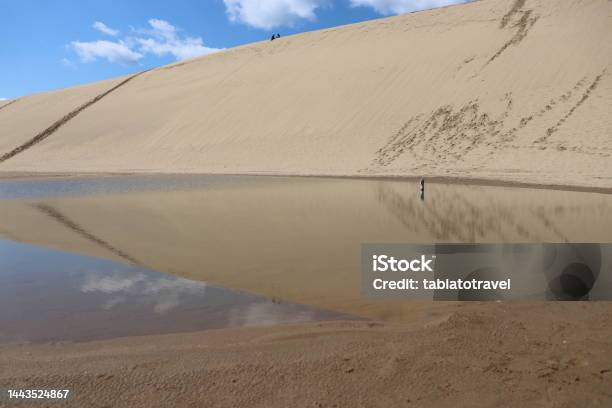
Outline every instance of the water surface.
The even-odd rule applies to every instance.
[[[7,241],[0,240],[0,344],[95,340],[125,336],[181,332],[216,328],[271,325],[333,319],[350,319],[353,317],[288,303],[282,303],[251,294],[208,285],[201,281],[195,281],[157,272],[137,266]]]
[[[612,242],[612,198],[610,194],[493,186],[428,183],[422,200],[417,183],[397,180],[220,176],[130,176],[74,178],[45,180],[13,180],[0,183],[0,238],[114,261],[132,268],[159,271],[175,277],[256,295],[268,299],[354,316],[386,320],[414,320],[442,313],[443,305],[398,301],[381,301],[364,298],[360,292],[360,252],[362,243],[577,242]],[[37,255],[28,260],[44,277],[53,272],[44,257]],[[79,280],[63,274],[61,281]],[[135,273],[121,270],[119,276]],[[230,295],[218,296],[225,299],[233,299]]]

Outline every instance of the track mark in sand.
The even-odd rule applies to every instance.
[[[15,99],[11,101],[1,106],[0,105],[0,110],[1,110],[9,106],[18,101],[18,99]]]
[[[375,160],[374,158],[374,163],[379,165],[384,166],[392,162],[407,149],[411,149],[415,143],[418,121],[422,115],[418,115],[409,119],[387,142],[384,146],[377,150]],[[417,126],[412,126],[414,122]]]
[[[138,76],[143,74],[148,71],[142,71],[127,78],[106,91],[96,96],[92,99],[86,102],[63,117],[25,143],[6,153],[0,157],[0,163],[1,163],[28,149],[42,141],[54,133],[60,128],[84,110],[127,83]]]
[[[500,28],[505,28],[508,24],[514,15],[518,13],[521,8],[525,5],[526,0],[515,0],[515,1],[511,8],[502,18],[500,22]]]
[[[140,264],[138,261],[100,238],[90,233],[50,205],[44,204],[35,204],[34,207],[52,218],[68,228],[72,230],[88,240],[95,243],[100,246],[109,251],[133,264]]]
[[[422,121],[422,115],[415,116],[410,119],[377,151],[372,163],[373,166],[386,166],[390,164],[406,151],[414,152],[416,148],[421,148],[424,154],[434,160],[440,160],[459,159],[491,136],[495,137],[502,131],[505,119],[512,108],[512,99],[510,94],[506,94],[503,99],[506,105],[505,111],[498,118],[492,118],[487,112],[481,112],[478,99],[470,101],[457,110],[448,104],[437,108]]]
[[[532,16],[533,10],[521,10],[525,3],[525,0],[516,0],[509,12],[504,15],[500,23],[500,29],[504,29],[507,28],[514,17],[520,14],[521,16],[510,28],[516,28],[516,32],[509,40],[505,42],[499,50],[486,62],[484,66],[488,65],[496,59],[511,46],[519,44],[527,35],[530,30],[539,18],[538,16]]]
[[[585,103],[587,99],[591,96],[592,92],[597,88],[602,78],[606,72],[605,68],[594,80],[585,91],[582,96],[575,105],[573,105],[567,113],[557,121],[557,123],[551,127],[547,129],[546,134],[539,139],[534,142],[539,143],[543,143],[547,141],[549,137],[559,130],[562,125],[568,120],[581,105]]]
[[[516,126],[505,132],[504,132],[499,141],[507,145],[513,143],[516,138],[518,132],[528,126],[533,120],[545,117],[546,116],[555,112],[559,105],[563,104],[570,100],[574,94],[580,90],[586,84],[586,77],[579,80],[572,89],[569,90],[555,98],[551,98],[547,103],[538,110],[529,114],[521,118]]]
[[[514,123],[510,123],[510,114],[514,108],[513,95],[507,92],[501,99],[505,106],[501,113],[494,115],[481,110],[479,99],[472,100],[457,109],[450,105],[444,105],[427,114],[420,114],[412,117],[398,129],[375,154],[370,166],[363,170],[388,166],[405,153],[410,153],[420,161],[427,160],[433,162],[460,159],[479,145],[497,148],[528,148],[544,150],[555,146],[559,151],[570,150],[609,158],[611,152],[603,148],[570,147],[560,144],[553,146],[546,143],[548,138],[557,131],[592,94],[598,86],[606,72],[605,68],[590,84],[587,76],[579,80],[572,88],[544,102],[540,108],[521,117]],[[531,139],[528,145],[517,145],[516,140],[521,131],[537,120],[540,128],[547,129],[546,134],[538,139]]]

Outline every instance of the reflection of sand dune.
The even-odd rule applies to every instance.
[[[321,174],[380,174],[458,176],[540,183],[610,187],[612,145],[609,109],[612,101],[612,26],[609,22],[609,0],[488,0],[318,31],[251,44],[153,70],[132,79],[123,78],[82,87],[20,98],[17,103],[2,106],[0,113],[0,155],[7,159],[0,164],[1,171],[127,172],[134,171],[179,172]],[[96,97],[117,86],[121,88],[100,99]]]
[[[611,238],[604,230],[611,225],[608,213],[611,205],[607,197],[594,195],[589,197],[599,197],[602,201],[589,202],[589,198],[581,198],[580,194],[570,193],[574,198],[579,199],[580,204],[572,202],[568,209],[564,204],[567,193],[558,191],[542,191],[530,194],[526,194],[519,199],[509,200],[504,199],[504,189],[493,189],[463,186],[427,186],[426,203],[422,203],[414,194],[404,193],[391,183],[380,183],[378,189],[378,197],[396,217],[416,234],[429,236],[440,242],[459,242],[463,243],[487,241],[510,242],[582,242],[581,231],[585,232],[584,237],[588,240],[596,240],[598,236],[603,241]],[[603,220],[603,225],[597,229],[598,222]],[[539,201],[547,195],[546,201]],[[512,194],[506,194],[508,199]],[[588,227],[582,223],[587,222]]]
[[[144,193],[45,200],[44,203],[70,219],[85,235],[50,217],[36,218],[34,225],[29,216],[41,217],[43,213],[35,210],[31,202],[0,202],[0,227],[13,239],[46,246],[121,260],[117,251],[128,254],[145,266],[222,286],[285,300],[367,317],[397,319],[419,315],[419,308],[409,303],[370,302],[360,295],[360,245],[369,242],[565,242],[602,242],[610,240],[611,208],[610,195],[543,190],[511,189],[498,187],[427,185],[425,201],[419,200],[415,183],[356,180],[298,179],[285,182],[220,185],[192,192]],[[95,236],[101,242],[111,242],[115,252],[91,239],[86,236]]]
[[[138,264],[138,261],[128,255],[119,249],[114,247],[105,241],[99,238],[93,234],[88,232],[51,206],[44,204],[36,204],[35,207],[42,212],[63,225],[67,228],[77,233],[86,239],[124,259],[128,262]]]

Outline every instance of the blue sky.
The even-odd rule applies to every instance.
[[[372,19],[384,16],[458,3],[464,0],[128,0],[0,0],[0,100],[113,77],[247,43],[268,39],[274,31],[286,35]]]

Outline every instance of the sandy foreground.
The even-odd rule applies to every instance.
[[[612,121],[612,7],[607,0],[483,0],[472,3],[382,19],[251,44],[130,76],[4,102],[0,107],[0,172],[172,172],[328,175],[383,175],[459,177],[574,186],[611,187]]]
[[[62,404],[54,403],[47,406],[135,407],[204,406],[226,407],[527,407],[609,407],[612,402],[612,317],[609,303],[514,303],[448,305],[456,311],[427,325],[396,325],[374,322],[340,322],[261,328],[215,330],[196,333],[126,338],[108,341],[74,344],[0,348],[1,384],[13,387],[55,387],[72,389],[73,398]]]

